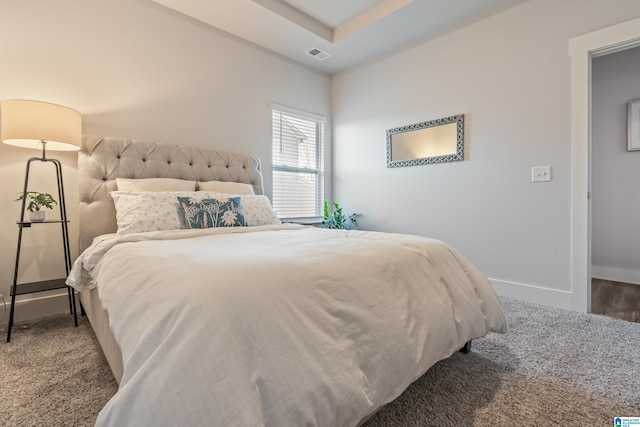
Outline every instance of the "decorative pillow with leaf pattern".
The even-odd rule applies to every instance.
[[[188,228],[194,229],[220,227],[246,226],[245,218],[240,197],[196,199],[198,198],[178,197],[181,207],[181,213],[183,217],[184,225]]]

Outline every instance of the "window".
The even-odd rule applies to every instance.
[[[273,177],[273,207],[279,218],[284,219],[305,219],[322,218],[322,205],[324,198],[324,162],[323,157],[324,135],[324,118],[278,106],[273,106],[272,125]]]

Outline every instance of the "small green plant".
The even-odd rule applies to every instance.
[[[324,200],[324,218],[322,222],[323,227],[333,229],[352,229],[356,227],[356,219],[359,214],[355,213],[348,216],[343,213],[342,209],[337,202],[333,202],[333,212],[330,212],[328,201]]]
[[[44,207],[48,209],[53,209],[53,205],[57,203],[55,199],[48,193],[42,193],[34,191],[29,191],[25,193],[19,193],[19,197],[15,201],[22,201],[26,194],[26,199],[28,202],[27,209],[29,212],[40,211],[41,208]]]

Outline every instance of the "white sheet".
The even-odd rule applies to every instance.
[[[505,331],[506,325],[500,304],[487,279],[477,269],[445,243],[420,237],[359,231],[331,230],[283,225],[269,227],[190,230],[105,237],[83,253],[74,266],[68,283],[79,289],[96,285],[110,318],[112,331],[123,352],[124,372],[119,390],[98,416],[97,426],[354,426],[380,406],[392,400],[436,362],[450,355],[470,339],[480,337],[491,331]],[[80,283],[81,266],[90,273],[94,284]]]

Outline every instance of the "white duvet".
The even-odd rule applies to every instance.
[[[109,315],[111,329],[122,351],[124,371],[119,390],[99,414],[96,426],[353,426],[390,401],[439,360],[448,357],[470,339],[507,328],[500,304],[487,279],[456,251],[442,242],[415,236],[282,225],[141,233],[127,236],[110,235],[98,240],[77,259],[67,283],[80,290],[96,286]]]

